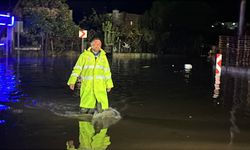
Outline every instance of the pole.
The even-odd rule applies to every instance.
[[[215,75],[215,80],[214,89],[214,93],[213,98],[215,98],[215,99],[219,97],[220,91],[220,85],[221,81],[220,83],[221,74],[222,58],[222,54],[216,54],[216,66],[215,70],[216,68]]]
[[[17,29],[17,47],[18,61],[20,58],[20,32],[21,32],[20,28],[20,24],[18,22]]]
[[[6,55],[7,57],[11,56],[12,52],[13,44],[13,32],[14,34],[13,30],[14,32],[13,27],[7,27],[7,39],[6,43],[7,41],[6,48]]]
[[[82,38],[82,43],[81,54],[84,50],[84,38]]]
[[[246,4],[246,0],[241,0],[240,11],[239,19],[239,23],[238,38],[241,39],[243,37],[244,33],[244,28],[245,18]]]

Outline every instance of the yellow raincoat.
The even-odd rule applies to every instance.
[[[67,84],[69,85],[71,84],[75,84],[77,80],[77,77],[81,76],[81,81],[80,96],[81,98],[80,103],[80,107],[85,108],[95,108],[96,104],[96,100],[97,101],[102,104],[102,109],[108,109],[109,106],[108,101],[107,92],[107,88],[112,88],[113,86],[113,82],[111,78],[111,74],[108,60],[107,59],[105,51],[102,48],[99,55],[96,59],[94,55],[91,51],[91,48],[89,48],[81,54],[78,59],[74,67],[71,75],[69,79]]]

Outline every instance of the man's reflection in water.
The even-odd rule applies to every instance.
[[[81,121],[79,121],[79,140],[80,144],[78,149],[75,148],[74,143],[73,141],[68,141],[67,144],[67,150],[104,150],[111,144],[110,139],[110,137],[106,135],[107,133],[108,128],[103,128],[103,129],[99,126],[93,126],[91,122]]]
[[[121,118],[119,113],[115,110],[110,109],[109,111],[104,111],[103,113],[95,114],[94,114],[93,118],[89,121],[79,121],[79,142],[80,144],[78,148],[75,148],[74,142],[73,140],[67,141],[66,146],[67,146],[67,150],[106,150],[109,145],[111,144],[110,139],[111,138],[107,135],[108,127],[118,122]]]

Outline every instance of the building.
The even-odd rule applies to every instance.
[[[124,12],[119,12],[119,10],[113,10],[112,15],[113,20],[113,24],[116,25],[121,26],[119,25],[128,26],[126,25],[134,26],[138,27],[140,25],[140,21],[141,15],[135,14]]]

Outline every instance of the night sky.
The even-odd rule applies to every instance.
[[[73,10],[73,16],[75,21],[77,22],[81,20],[83,16],[85,16],[91,13],[91,8],[93,8],[99,13],[106,12],[110,12],[114,9],[118,9],[122,11],[126,11],[132,13],[142,14],[151,7],[154,0],[67,0],[67,2],[72,10]],[[216,13],[216,18],[221,21],[236,21],[238,20],[240,4],[240,0],[201,0],[207,2]],[[11,9],[15,4],[18,0],[1,0],[0,3],[0,11]],[[250,6],[250,2],[248,0],[247,7],[247,20],[249,21],[250,14],[249,11]]]
[[[74,15],[74,20],[79,21],[82,16],[86,15],[91,12],[91,8],[93,8],[98,12],[100,13],[105,12],[110,12],[114,9],[118,9],[122,11],[126,11],[132,13],[143,14],[146,10],[150,9],[154,0],[68,0],[68,4],[69,4],[71,9],[73,9]],[[238,20],[240,5],[240,0],[201,0],[207,2],[215,12],[216,18],[221,21],[236,21]],[[249,1],[247,4],[247,10],[249,7]],[[249,14],[248,17],[249,19]]]
[[[108,12],[112,12],[113,9],[117,9],[121,11],[126,11],[132,13],[142,14],[146,11],[144,10],[150,9],[153,0],[68,0],[68,3],[71,9],[73,9],[73,11],[74,19],[79,21],[79,18],[88,14],[91,13],[91,8],[93,8],[99,13]]]
[[[85,9],[95,8],[96,10],[100,12],[105,11],[112,11],[113,9],[117,9],[131,12],[138,13],[143,13],[146,9],[150,9],[151,5],[153,0],[67,0],[68,3],[72,9],[80,10],[81,11]]]

